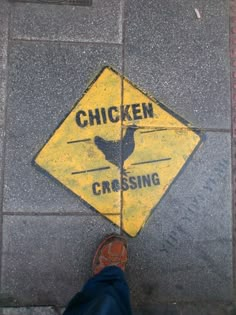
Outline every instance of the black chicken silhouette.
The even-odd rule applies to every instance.
[[[134,150],[135,147],[134,134],[137,129],[137,126],[133,125],[128,127],[124,136],[122,140],[116,141],[110,140],[106,140],[101,137],[97,136],[94,138],[94,142],[98,149],[105,155],[105,159],[116,166],[123,171],[124,171],[123,166],[125,160],[131,155]],[[122,157],[121,154],[121,147],[122,149]]]

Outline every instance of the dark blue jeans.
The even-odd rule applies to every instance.
[[[88,281],[83,288],[81,292],[77,293],[70,302],[65,311],[63,315],[131,315],[132,313],[130,303],[129,288],[125,279],[123,271],[119,268],[114,266],[110,266],[103,269],[101,272],[90,279]]]

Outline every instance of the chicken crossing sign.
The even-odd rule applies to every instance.
[[[89,205],[120,227],[131,236],[135,236],[141,230],[153,209],[159,202],[192,153],[200,143],[200,136],[190,128],[189,124],[172,112],[162,104],[135,87],[131,82],[109,67],[105,67],[90,85],[82,97],[75,105],[72,110],[56,130],[35,158],[35,163],[45,170]]]

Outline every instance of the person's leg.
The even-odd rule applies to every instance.
[[[64,315],[132,315],[129,294],[129,289],[124,276],[124,272],[127,260],[127,245],[124,238],[116,235],[111,235],[104,240],[99,246],[93,261],[93,270],[94,276],[86,283],[81,292],[77,293],[75,297],[71,301],[65,310]]]

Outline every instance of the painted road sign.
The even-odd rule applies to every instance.
[[[176,115],[159,102],[147,95],[111,68],[105,67],[91,84],[87,90],[41,150],[35,159],[36,163],[77,195],[88,204],[119,226],[131,236],[135,236],[144,225],[152,210],[158,203],[199,143],[201,137],[191,129],[185,121]]]

